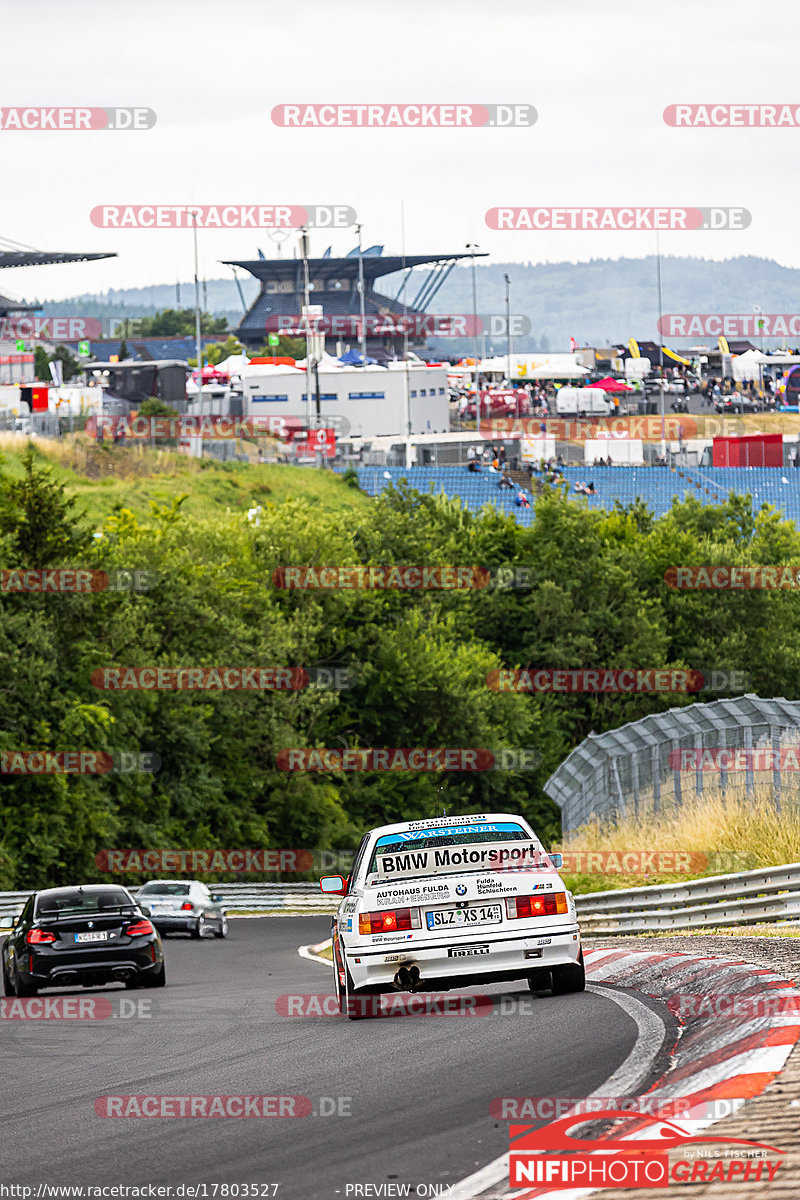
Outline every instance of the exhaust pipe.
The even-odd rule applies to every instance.
[[[406,966],[400,968],[396,973],[393,980],[393,985],[397,991],[409,990],[409,972]]]
[[[414,965],[410,967],[405,966],[401,967],[396,973],[393,980],[393,985],[397,991],[417,992],[421,987],[420,972],[418,966]]]
[[[135,971],[131,968],[119,967],[121,968],[114,968],[111,973],[114,981],[125,982],[132,979],[135,975]]]

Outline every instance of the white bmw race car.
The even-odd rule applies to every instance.
[[[323,893],[344,896],[332,923],[334,979],[341,1012],[351,1017],[374,1015],[376,1006],[351,1004],[351,998],[396,991],[442,990],[526,978],[532,991],[550,987],[554,995],[584,990],[585,980],[579,928],[573,899],[558,874],[560,855],[548,856],[531,827],[523,818],[508,813],[460,817],[444,817],[377,827],[365,836],[357,852],[349,878],[328,875],[320,881]]]

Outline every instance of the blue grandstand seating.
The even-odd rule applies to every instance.
[[[658,517],[668,512],[674,499],[692,495],[704,506],[724,503],[730,493],[751,494],[754,510],[766,503],[772,505],[787,518],[800,522],[800,469],[713,467],[706,468],[610,467],[564,467],[564,474],[575,502],[593,509],[612,509],[615,499],[626,505],[640,497]],[[487,504],[514,515],[521,524],[530,524],[532,511],[516,507],[514,500],[516,490],[498,490],[496,475],[469,473],[466,467],[359,467],[359,486],[370,495],[377,495],[392,482],[396,485],[403,477],[420,492],[435,491],[459,497],[468,510],[475,512]],[[572,492],[574,481],[594,481],[598,495],[587,497]]]
[[[191,357],[196,357],[196,345],[194,337],[158,338],[143,338],[128,336],[127,343],[129,356],[137,360],[143,358],[142,352],[145,348],[153,360],[175,360],[184,361]],[[109,355],[118,354],[123,340],[117,339],[90,340],[91,354],[100,361],[108,361]],[[201,340],[204,348],[218,343],[219,339],[203,336]],[[77,349],[78,342],[67,342],[66,345]]]

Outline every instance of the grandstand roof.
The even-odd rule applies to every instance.
[[[421,265],[456,261],[471,256],[463,253],[408,256],[362,256],[363,269],[365,280],[370,280]],[[225,265],[243,268],[259,279],[297,279],[298,290],[302,291],[303,262],[301,258],[281,259],[223,260]],[[344,258],[308,258],[309,273],[322,282],[331,279],[357,279],[359,274],[359,258],[348,256]],[[480,252],[475,257],[485,257],[487,252]]]
[[[80,252],[50,252],[31,250],[1,250],[0,255],[0,268],[4,268],[79,262],[105,259],[117,256],[115,252],[98,252],[94,253]]]
[[[11,299],[3,295],[0,295],[0,317],[6,316],[12,313],[29,313],[39,311],[40,306],[32,306],[21,303]]]

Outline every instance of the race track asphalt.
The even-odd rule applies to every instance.
[[[166,938],[167,988],[127,992],[113,985],[99,993],[73,989],[59,994],[152,1001],[152,1016],[93,1020],[0,1020],[0,1184],[172,1184],[210,1184],[206,1195],[213,1200],[213,1184],[278,1184],[277,1200],[323,1200],[381,1194],[356,1185],[407,1184],[433,1195],[430,1185],[454,1184],[508,1149],[507,1125],[489,1114],[490,1100],[501,1096],[584,1097],[596,1090],[625,1060],[637,1039],[635,1021],[605,995],[531,996],[524,983],[475,988],[476,992],[525,998],[528,1012],[452,1017],[406,1016],[354,1023],[337,1016],[283,1016],[275,1002],[283,994],[332,994],[332,972],[298,956],[297,946],[322,940],[330,932],[328,917],[233,919],[228,940]],[[321,1097],[329,1097],[342,1114],[299,1118],[107,1118],[95,1114],[95,1099],[101,1096],[296,1095],[309,1096],[318,1115]]]

